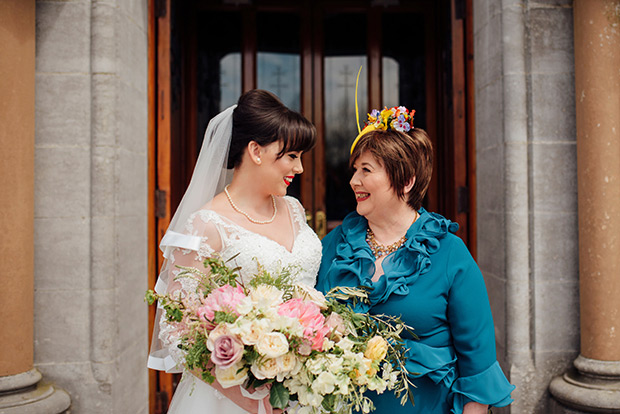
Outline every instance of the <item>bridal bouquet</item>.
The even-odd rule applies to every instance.
[[[291,269],[285,269],[274,275],[270,274],[259,264],[259,271],[247,285],[243,284],[237,268],[230,268],[220,257],[206,259],[204,264],[208,271],[182,267],[177,278],[193,277],[199,285],[192,294],[160,295],[148,290],[146,298],[150,305],[158,301],[166,312],[167,323],[171,324],[179,338],[178,347],[184,351],[186,368],[199,373],[206,382],[212,383],[216,378],[223,388],[240,385],[246,388],[258,388],[269,383],[270,403],[274,408],[286,408],[294,401],[298,401],[300,413],[351,413],[353,409],[367,413],[375,408],[366,394],[367,390],[381,393],[391,389],[404,405],[407,399],[414,400],[409,390],[412,385],[404,368],[405,350],[400,334],[412,330],[397,318],[356,313],[338,300],[358,301],[368,299],[364,289],[338,288],[325,295],[311,287],[294,284]]]

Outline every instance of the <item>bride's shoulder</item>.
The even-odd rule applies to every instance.
[[[288,204],[303,209],[303,206],[300,201],[296,198],[292,196],[288,195],[287,195],[283,197],[282,197]]]
[[[204,205],[190,216],[191,219],[195,219],[198,218],[204,221],[211,221],[219,219],[223,215],[222,212],[227,204],[223,204],[222,193],[216,195],[213,199]]]
[[[292,196],[287,195],[283,197],[283,199],[292,210],[294,212],[297,214],[305,214],[305,209],[299,200]]]
[[[217,206],[213,205],[214,200],[202,206],[202,207],[190,215],[186,223],[186,231],[190,232],[200,230],[204,231],[207,229],[216,229],[222,221],[221,214],[217,210]]]

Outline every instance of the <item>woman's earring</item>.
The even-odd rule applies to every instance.
[[[261,161],[260,157],[257,157],[257,163],[260,164],[261,162]]]

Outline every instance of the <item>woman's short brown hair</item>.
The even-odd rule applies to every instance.
[[[385,169],[392,187],[400,198],[406,201],[409,206],[416,210],[420,208],[429,185],[432,173],[433,148],[430,139],[425,131],[419,128],[415,128],[406,133],[393,130],[374,130],[363,135],[357,143],[350,157],[349,165],[353,166],[356,161],[367,150]],[[404,190],[413,178],[415,178],[414,186],[406,198]]]

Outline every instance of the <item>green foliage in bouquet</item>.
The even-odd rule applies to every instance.
[[[406,357],[407,349],[401,335],[404,331],[413,339],[419,339],[412,327],[405,324],[400,317],[382,314],[358,313],[353,310],[358,303],[370,304],[368,293],[372,288],[367,286],[349,287],[333,287],[325,296],[328,302],[328,309],[332,312],[339,314],[350,323],[350,333],[348,338],[355,344],[355,348],[365,351],[367,339],[379,335],[387,341],[387,350],[386,359],[394,364],[391,368],[397,372],[397,380],[393,392],[396,398],[401,398],[401,404],[405,405],[408,399],[414,406],[414,399],[411,389],[416,387],[408,376],[408,372],[404,364]]]
[[[375,408],[367,394],[368,390],[380,392],[391,390],[404,405],[408,399],[413,403],[410,380],[404,364],[407,350],[401,336],[405,331],[411,338],[417,338],[411,329],[398,317],[357,313],[353,311],[354,304],[368,302],[368,287],[338,287],[324,296],[313,288],[295,284],[295,268],[285,268],[271,274],[257,261],[257,272],[246,286],[238,273],[241,268],[229,266],[221,256],[215,256],[204,260],[205,271],[190,267],[176,266],[181,270],[174,279],[193,278],[197,283],[196,291],[161,295],[151,290],[147,291],[145,299],[150,305],[158,301],[165,312],[165,319],[179,336],[177,347],[183,351],[185,368],[199,374],[205,382],[211,383],[216,379],[225,388],[239,384],[249,389],[269,385],[271,406],[284,409],[293,401],[299,401],[301,413],[327,413],[349,414],[354,410],[367,413]],[[220,335],[226,338],[236,359],[223,363],[216,355]],[[270,341],[248,339],[249,326],[259,326],[262,337],[270,336]],[[274,342],[280,340],[284,350],[278,351]]]

